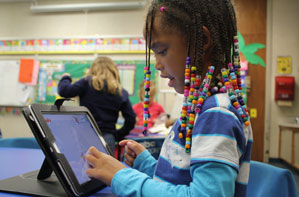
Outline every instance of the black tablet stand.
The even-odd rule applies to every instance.
[[[52,167],[49,164],[46,158],[45,158],[41,167],[38,174],[37,178],[38,180],[42,180],[46,179],[50,177],[53,171]]]
[[[72,99],[68,98],[60,98],[62,99],[57,99],[54,104],[55,104],[58,110],[59,112],[60,110],[60,108],[64,101],[69,101]]]

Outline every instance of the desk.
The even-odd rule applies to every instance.
[[[40,169],[40,168],[45,157],[42,151],[37,149],[15,148],[5,148],[1,147],[0,150],[1,161],[0,164],[0,180],[1,180],[22,174],[32,171]],[[97,193],[91,196],[114,196],[111,192],[110,187],[106,187],[106,188]],[[9,197],[16,196],[25,196],[23,195],[11,194],[5,193],[1,193],[0,191],[0,197],[5,196]]]
[[[285,130],[291,130],[292,134],[291,141],[291,162],[285,161],[288,163],[289,163],[296,168],[299,169],[299,166],[295,164],[295,133],[299,133],[299,124],[293,124],[286,123],[282,124],[279,124],[279,158],[281,158],[282,160],[281,153],[281,147],[282,131]]]

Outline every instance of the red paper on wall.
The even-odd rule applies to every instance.
[[[34,66],[34,59],[20,59],[20,65],[19,78],[19,82],[26,83],[32,82]]]

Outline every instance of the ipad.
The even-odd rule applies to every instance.
[[[68,195],[71,196],[85,196],[98,191],[106,186],[98,180],[88,177],[85,172],[88,167],[88,164],[85,158],[88,150],[91,146],[95,146],[100,151],[109,155],[112,155],[110,150],[102,135],[102,134],[89,110],[85,107],[81,106],[77,107],[73,106],[60,106],[41,104],[31,104],[22,111],[33,133],[46,157],[42,167],[38,176],[39,179],[45,179],[50,176],[51,172],[54,171],[59,181]]]

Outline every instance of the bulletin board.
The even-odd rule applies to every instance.
[[[47,61],[45,60],[40,62],[40,66],[39,77],[37,88],[37,93],[36,102],[39,103],[54,104],[55,101],[58,97],[57,88],[59,81],[61,78],[62,74],[66,72],[71,74],[73,81],[74,82],[81,78],[85,75],[86,71],[90,66],[91,65],[91,61]]]
[[[3,61],[0,61],[0,90],[1,94],[0,99],[0,106],[24,106],[34,102],[36,103],[53,104],[58,97],[57,89],[58,83],[61,78],[62,74],[66,72],[70,73],[74,82],[85,76],[87,70],[93,62],[90,60],[79,61],[57,60],[59,61],[47,60],[43,60],[39,62],[39,71],[36,84],[28,84],[19,82],[20,66],[20,60],[11,60]],[[145,60],[131,60],[125,61],[123,60],[115,61],[118,67],[120,75],[122,87],[128,91],[130,100],[132,105],[139,102],[138,90],[140,82],[144,80],[144,74],[143,70],[145,65]],[[153,81],[157,79],[153,64],[151,67]]]
[[[58,97],[57,88],[60,78],[64,72],[70,73],[74,82],[84,77],[88,69],[92,63],[92,61],[41,61],[40,66],[39,78],[37,90],[37,96],[35,102],[40,103],[53,104]],[[141,60],[137,60],[121,61],[116,60],[115,63],[117,64],[120,76],[122,87],[128,91],[130,100],[132,105],[139,102],[138,90],[140,82],[144,79],[144,74],[143,70],[145,65],[145,61]],[[153,79],[156,79],[155,74],[154,66],[151,66],[151,68]]]

